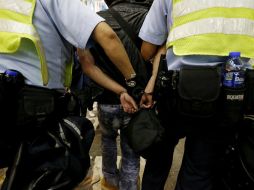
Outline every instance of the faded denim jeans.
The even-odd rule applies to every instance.
[[[99,123],[102,133],[101,143],[102,151],[102,172],[105,179],[109,184],[119,187],[119,190],[138,190],[138,180],[140,165],[140,160],[139,156],[135,154],[129,146],[126,141],[127,140],[125,136],[121,131],[127,125],[130,120],[130,115],[124,112],[120,105],[116,105],[98,104],[98,115]],[[117,143],[116,139],[119,133],[120,130],[120,142],[121,152],[122,160],[121,158],[119,169],[117,167]]]

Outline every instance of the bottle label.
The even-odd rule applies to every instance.
[[[223,78],[224,76],[223,85],[228,87],[232,87],[233,85],[232,80],[233,82],[233,72],[225,72]]]
[[[233,71],[229,72],[225,72],[224,75],[223,85],[228,87],[232,87],[236,88],[243,87],[244,83],[244,71]]]
[[[233,75],[233,79],[232,84],[233,82],[233,87],[237,88],[238,87],[243,87],[244,83],[244,72],[243,71],[241,72],[234,72]]]

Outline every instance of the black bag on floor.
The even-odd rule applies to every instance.
[[[18,150],[13,164],[7,172],[7,176],[3,185],[2,190],[59,190],[70,190],[83,180],[87,173],[90,166],[90,161],[89,152],[94,136],[94,129],[92,123],[87,119],[82,117],[72,116],[73,117],[68,117],[60,121],[57,129],[53,128],[47,130],[41,131],[40,135],[22,142]]]

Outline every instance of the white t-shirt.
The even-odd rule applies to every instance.
[[[44,49],[49,72],[49,81],[48,88],[62,89],[65,78],[65,70],[66,66],[65,64],[71,57],[71,50],[73,46],[80,48],[85,48],[92,32],[98,23],[105,20],[99,16],[87,7],[79,0],[37,0],[33,19],[33,23],[41,39]],[[30,40],[22,40],[21,46],[17,52],[13,54],[0,54],[0,72],[3,72],[8,69],[13,69],[21,72],[25,77],[28,84],[39,86],[42,86],[42,82],[39,58],[33,44]],[[43,8],[41,3],[43,3],[44,7],[51,17],[52,22],[46,12]],[[55,25],[62,36],[62,38],[58,33],[55,27]]]

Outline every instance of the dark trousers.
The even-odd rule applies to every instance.
[[[172,110],[168,110],[167,103],[163,102],[163,105],[159,109],[159,115],[163,126],[165,127],[167,136],[162,143],[153,154],[153,156],[147,159],[142,182],[142,190],[163,190],[171,167],[174,149],[179,139],[186,136],[184,155],[175,190],[219,190],[220,188],[219,181],[220,165],[226,146],[230,141],[233,134],[226,129],[223,130],[224,124],[219,124],[217,120],[207,120],[191,119],[189,120],[174,114]]]
[[[165,135],[163,139],[160,143],[156,145],[156,147],[152,149],[152,152],[148,158],[147,158],[142,180],[142,190],[163,190],[167,179],[169,174],[170,169],[172,164],[174,149],[178,142],[181,137],[180,132],[176,130],[168,125],[168,114],[167,116],[169,106],[166,104],[169,102],[165,102],[161,104],[158,104],[159,119],[161,123],[161,124],[165,129]]]
[[[158,144],[158,148],[153,149],[153,151],[150,155],[146,160],[146,163],[144,172],[142,180],[142,190],[163,190],[172,164],[173,154],[175,146],[178,142],[177,138],[168,136],[165,140]]]
[[[180,171],[178,176],[175,190],[218,190],[219,178],[220,170],[219,166],[227,143],[223,141],[204,136],[188,135],[186,137],[184,154],[182,163]],[[142,190],[163,190],[166,181],[171,167],[173,156],[174,148],[178,141],[179,140],[175,137],[170,140],[170,135],[167,140],[164,141],[162,146],[153,152],[153,156],[147,159],[142,182]]]
[[[175,190],[219,190],[218,183],[219,185],[219,178],[217,178],[220,174],[220,162],[222,158],[223,154],[224,147],[224,143],[221,143],[221,141],[214,141],[210,139],[204,139],[204,137],[190,136],[186,136],[184,155],[181,168],[178,176]]]

